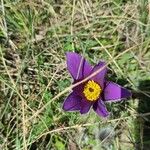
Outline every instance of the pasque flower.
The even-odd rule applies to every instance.
[[[81,56],[78,54],[73,52],[69,52],[66,54],[67,60],[67,67],[70,73],[73,78],[73,83],[75,83],[79,82],[89,76],[96,71],[101,68],[102,68],[100,72],[86,81],[80,84],[72,89],[72,93],[68,96],[64,102],[63,107],[64,111],[78,111],[82,114],[86,114],[90,109],[92,107],[95,112],[99,115],[103,117],[107,117],[109,114],[105,105],[106,102],[113,102],[120,101],[123,99],[131,96],[131,92],[117,84],[113,82],[109,81],[106,80],[107,68],[105,62],[101,61],[95,66],[93,67]]]

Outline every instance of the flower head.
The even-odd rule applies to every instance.
[[[105,105],[106,102],[113,102],[120,101],[123,99],[131,96],[131,92],[117,84],[113,82],[109,81],[108,82],[105,78],[107,72],[107,68],[105,62],[101,61],[95,66],[93,67],[81,56],[78,54],[73,52],[69,52],[66,54],[67,60],[67,67],[74,80],[74,84],[84,79],[92,74],[96,71],[102,68],[100,72],[85,82],[79,85],[72,89],[73,90],[64,102],[63,107],[64,111],[80,111],[81,115],[86,113],[90,110],[91,106],[95,112],[99,115],[103,117],[107,117],[109,114]]]

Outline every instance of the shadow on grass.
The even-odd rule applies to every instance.
[[[135,130],[135,150],[150,150],[150,80],[144,80],[139,82],[139,86],[138,89],[142,91],[142,93],[136,92],[135,92],[130,89],[132,91],[133,99],[138,99],[139,101],[137,111],[139,115],[135,120],[135,126],[134,124]],[[120,103],[119,103],[116,111],[113,110],[113,115],[119,117],[120,115],[120,113],[118,113],[118,109],[125,111],[125,106],[127,106],[129,105],[129,101],[124,101]],[[123,86],[124,85],[128,83],[125,79],[119,79],[118,78],[117,83]],[[111,80],[113,80],[112,78]]]
[[[150,92],[150,80],[142,80],[144,81],[140,81],[139,86],[139,88],[143,93],[144,94],[140,93],[135,93],[134,97],[139,99],[138,110],[137,110],[140,115],[141,116],[137,117],[137,122],[138,124],[136,124],[135,125],[136,131],[134,131],[139,133],[138,136],[136,143],[137,142],[136,148],[137,146],[137,150],[149,150],[150,148],[150,113],[149,115],[150,111],[150,97],[148,96]],[[138,129],[137,126],[137,125],[138,125]]]

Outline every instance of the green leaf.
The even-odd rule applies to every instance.
[[[58,150],[65,150],[65,146],[63,142],[62,142],[57,139],[55,145],[57,149]]]

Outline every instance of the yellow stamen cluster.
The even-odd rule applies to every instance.
[[[98,85],[95,81],[91,80],[89,80],[85,86],[83,91],[84,95],[85,96],[87,100],[92,101],[96,101],[99,97],[101,93],[102,89],[101,89],[100,85]]]

